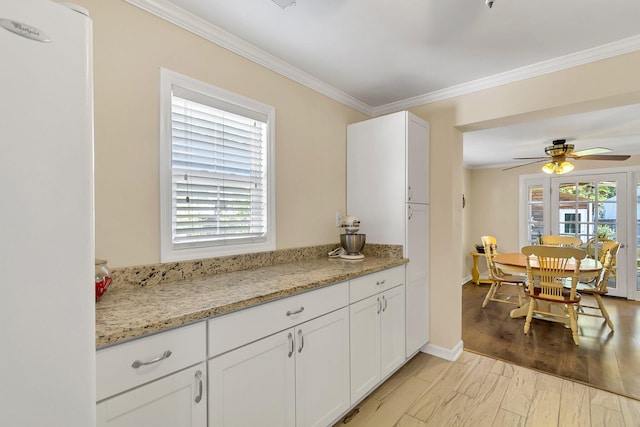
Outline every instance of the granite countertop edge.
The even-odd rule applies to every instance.
[[[100,349],[147,335],[186,325],[220,315],[266,303],[405,264],[409,259],[392,257],[384,258],[368,257],[358,262],[336,259],[315,259],[214,275],[205,277],[145,287],[114,289],[96,303],[96,348]]]

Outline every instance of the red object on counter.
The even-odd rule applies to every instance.
[[[97,281],[96,282],[96,301],[98,301],[106,292],[111,283],[112,279],[108,276],[105,276],[103,280]]]

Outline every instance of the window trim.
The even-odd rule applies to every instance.
[[[275,108],[220,88],[177,73],[161,67],[160,72],[160,95],[159,176],[160,242],[160,262],[182,261],[275,250],[276,246],[275,191]],[[171,118],[172,110],[171,102],[174,85],[224,102],[267,115],[267,139],[266,162],[267,232],[265,241],[240,243],[231,242],[207,246],[176,248],[172,242],[172,206],[173,202],[172,191],[172,143]]]

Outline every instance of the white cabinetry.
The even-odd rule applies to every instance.
[[[405,111],[349,125],[347,131],[347,214],[359,216],[361,223],[361,231],[367,235],[367,242],[382,244],[399,244],[404,246],[404,256],[410,260],[406,267],[406,356],[413,354],[429,341],[429,295],[428,272],[429,248],[428,244],[429,212],[429,124],[410,113]]]
[[[206,373],[206,327],[204,322],[195,324],[97,351],[97,391],[98,401],[96,413],[98,426],[137,427],[141,426],[192,427],[205,427],[207,418]]]
[[[212,319],[209,330],[210,355],[216,356],[209,360],[210,381],[209,426],[324,426],[334,421],[349,408],[349,311],[347,307],[349,300],[349,288],[346,282],[315,291]]]
[[[351,281],[350,331],[351,347],[350,363],[351,369],[351,401],[355,402],[363,397],[397,368],[405,362],[405,306],[404,267],[398,267],[392,270],[372,274]]]

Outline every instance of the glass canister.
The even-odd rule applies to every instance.
[[[109,287],[112,281],[107,265],[107,260],[95,259],[95,296],[97,301],[105,294]]]

